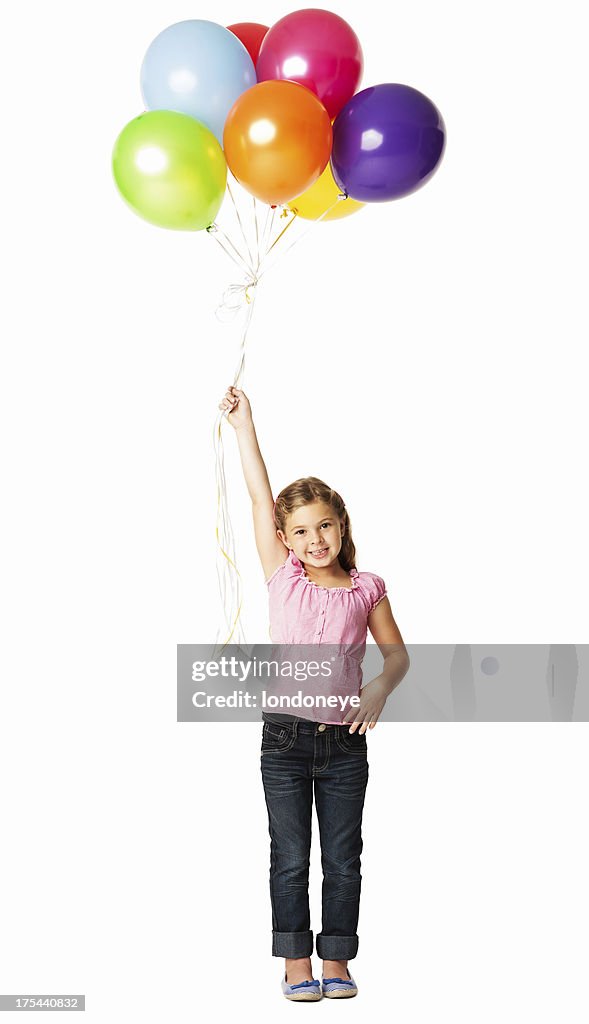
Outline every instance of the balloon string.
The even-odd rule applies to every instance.
[[[273,242],[269,248],[264,255],[264,260],[278,243],[284,235],[288,229],[297,219],[298,216],[295,212],[283,229]]]
[[[276,212],[276,208],[273,209],[269,207],[267,212],[262,239],[262,250],[264,250],[264,255],[262,258],[262,263],[266,253],[266,248],[268,241],[272,234]],[[259,268],[260,264],[258,264],[258,270]]]
[[[259,231],[258,222],[257,205],[257,201],[255,196],[253,196],[253,213],[255,229],[256,245],[257,265],[257,269],[260,264],[260,246]]]
[[[250,265],[253,268],[254,261],[249,243],[242,221],[241,216],[228,180],[227,179],[226,187],[232,202],[237,219],[245,245],[249,255]]]
[[[217,558],[217,574],[225,617],[226,625],[229,633],[220,651],[229,643],[239,622],[238,637],[244,637],[239,620],[242,608],[241,587],[241,576],[235,563],[232,539],[232,528],[226,502],[226,487],[223,462],[223,454],[221,434],[221,420],[216,424],[215,435],[218,464],[217,483],[217,523],[215,531],[218,548],[225,561],[219,566],[219,558]],[[214,645],[217,649],[221,632],[218,629]],[[228,589],[231,597],[228,602]],[[235,614],[235,604],[238,608]],[[221,528],[218,526],[221,519]]]
[[[240,618],[243,604],[242,595],[241,576],[235,562],[234,537],[227,501],[227,492],[224,468],[224,452],[221,427],[223,419],[228,413],[222,411],[216,420],[214,430],[214,443],[216,459],[217,503],[217,518],[215,532],[218,547],[217,562],[217,572],[226,623],[229,633],[220,649],[218,647],[221,631],[217,631],[215,642],[217,650],[215,657],[228,645],[237,629],[237,641],[245,643],[245,636]],[[241,340],[237,370],[234,375],[234,386],[239,387],[245,367],[245,345],[253,313],[256,291],[254,286],[252,299],[249,308]],[[219,552],[224,560],[219,567]]]
[[[214,223],[206,229],[207,234],[214,238],[240,269],[245,269],[249,275],[253,273],[252,269],[240,252],[237,249],[233,243],[217,223]],[[237,257],[236,259],[223,243],[217,235],[222,235]]]
[[[224,450],[222,436],[222,422],[227,413],[222,411],[215,421],[213,436],[216,463],[217,509],[215,532],[217,547],[217,575],[228,636],[218,651],[221,629],[217,630],[215,646],[219,654],[228,644],[235,635],[237,643],[246,643],[241,618],[243,604],[241,575],[236,565],[234,535],[228,507],[224,462]],[[236,265],[248,272],[248,280],[245,284],[230,286],[237,291],[242,291],[248,305],[248,310],[240,345],[237,368],[234,377],[234,386],[239,387],[245,368],[245,355],[246,341],[252,318],[258,283],[262,275],[276,265],[282,255],[296,244],[346,196],[341,193],[335,202],[297,239],[285,250],[279,253],[273,263],[260,273],[260,268],[268,256],[281,240],[290,226],[299,217],[296,213],[269,246],[275,219],[276,210],[268,210],[262,236],[262,249],[268,245],[261,260],[260,253],[257,211],[254,198],[254,214],[256,226],[257,258],[255,270],[247,262],[226,234],[215,223],[206,231],[213,236]],[[219,233],[239,258],[239,263],[218,237]],[[251,252],[238,214],[240,226],[251,258]],[[230,192],[237,213],[235,201]]]
[[[223,508],[223,521],[220,532],[218,524],[219,520],[221,499],[225,492],[225,481],[222,449],[217,454],[217,523],[215,532],[219,550],[229,565],[239,574],[234,561],[227,549],[231,549],[231,539],[227,535],[226,522],[228,514],[225,504]],[[226,571],[231,572],[224,563],[219,569],[219,559],[217,555],[217,575],[227,627],[232,635],[233,631],[231,627],[231,611],[228,615],[227,602]],[[218,420],[219,442],[221,425]],[[214,434],[214,445],[216,442],[216,424]],[[216,644],[221,631],[217,630]]]
[[[344,201],[349,197],[344,193],[340,193],[334,203],[324,211],[320,217],[312,221],[309,225],[287,248],[280,252],[274,262],[260,272],[260,268],[263,267],[267,257],[275,246],[280,240],[291,225],[298,216],[296,213],[264,255],[257,272],[257,279],[258,281],[271,269],[279,262],[280,258],[292,249],[296,245],[319,223],[337,206],[339,202]]]

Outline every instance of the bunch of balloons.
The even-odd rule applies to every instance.
[[[365,204],[402,198],[424,185],[438,168],[445,146],[445,127],[441,114],[429,98],[409,85],[381,83],[357,92],[363,72],[363,53],[357,36],[345,19],[319,8],[291,12],[271,27],[246,22],[225,27],[207,20],[186,20],[167,27],[150,44],[141,67],[141,88],[146,110],[125,126],[115,142],[112,172],[121,195],[136,213],[157,226],[195,231],[211,227],[224,199],[228,167],[246,191],[269,206],[285,206],[301,218],[331,220],[354,213]]]

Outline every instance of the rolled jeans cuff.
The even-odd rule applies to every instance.
[[[272,936],[272,955],[292,959],[310,957],[313,951],[313,932],[310,930],[306,931],[294,932],[281,932],[273,931]]]
[[[357,935],[349,936],[329,936],[318,933],[316,937],[316,945],[317,955],[324,960],[348,960],[353,958],[357,955],[359,940]]]

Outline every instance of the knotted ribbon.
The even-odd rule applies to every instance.
[[[237,315],[249,305],[253,300],[253,294],[258,282],[256,275],[248,275],[244,281],[232,283],[224,292],[221,301],[215,311],[215,316],[220,322],[227,323],[233,321]]]

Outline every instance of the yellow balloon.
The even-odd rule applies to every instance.
[[[290,209],[304,219],[316,220],[335,203],[341,191],[333,176],[329,161],[324,171],[308,190],[287,204]],[[366,205],[348,197],[344,199],[340,199],[330,212],[323,217],[323,221],[329,221],[343,218],[352,214]]]

